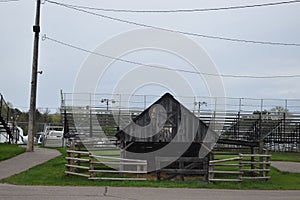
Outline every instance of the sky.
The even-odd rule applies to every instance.
[[[164,28],[213,36],[251,40],[290,43],[300,43],[300,3],[254,8],[205,12],[179,13],[119,13],[95,11],[91,11],[117,18]],[[0,65],[0,92],[4,98],[18,108],[25,111],[29,109],[29,104],[32,58],[33,42],[32,26],[34,22],[36,0],[21,0],[13,2],[0,2],[0,22],[1,26],[0,49],[1,54]],[[244,43],[219,40],[187,35],[186,38],[201,46],[215,65],[220,74],[260,76],[295,75],[300,75],[300,46],[281,46]],[[104,43],[121,34],[142,28],[138,26],[118,22],[59,6],[46,1],[41,7],[41,35],[80,47],[92,52]],[[44,73],[38,77],[37,107],[43,109],[48,108],[54,111],[60,106],[60,90],[67,92],[73,92],[75,81],[83,66],[89,58],[89,53],[70,48],[47,39],[44,41],[40,40],[39,69]],[[223,81],[226,97],[251,98],[300,99],[300,88],[298,84],[300,77],[290,78],[257,79],[249,78],[233,78],[223,77]],[[166,0],[162,1],[156,0],[149,1],[131,0],[112,0],[108,1],[100,0],[56,0],[59,2],[101,8],[107,8],[141,10],[159,10],[209,8],[256,4],[271,2],[280,2],[276,0],[245,1],[239,0],[216,0],[212,1],[204,0]],[[141,62],[175,65],[181,62],[163,53],[159,56],[159,51],[148,50],[122,56],[123,58]],[[109,74],[114,77],[118,70],[117,67],[125,66],[130,64],[117,61]],[[146,87],[135,90],[147,94],[154,94],[163,89],[151,89]],[[201,95],[209,95],[209,92],[205,91],[205,82],[195,84],[202,85],[196,94]],[[106,78],[106,84],[115,84],[112,79]],[[108,92],[98,86],[97,92]],[[185,75],[186,79],[194,80],[189,75]],[[120,48],[122,42],[114,48]]]

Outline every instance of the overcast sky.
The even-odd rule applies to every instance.
[[[300,2],[295,4],[234,10],[208,12],[180,13],[117,13],[99,12],[99,13],[132,21],[176,30],[223,37],[251,40],[293,43],[300,43]],[[0,3],[0,21],[1,26],[0,49],[1,53],[0,66],[1,71],[0,86],[0,93],[4,95],[5,99],[22,110],[28,110],[29,104],[32,57],[32,49],[33,39],[32,26],[34,22],[35,8],[35,0],[21,0],[16,2]],[[300,74],[300,47],[290,46],[277,46],[241,43],[187,36],[205,49],[221,74],[248,75],[258,76],[287,75]],[[92,51],[102,43],[117,35],[140,27],[113,21],[75,11],[46,2],[42,5],[41,16],[41,35],[45,34],[49,37],[75,45]],[[43,70],[43,74],[38,76],[38,90],[37,107],[49,108],[54,109],[60,106],[60,89],[66,92],[72,92],[76,76],[89,54],[76,50],[46,40],[40,42],[39,70]],[[56,0],[65,3],[105,8],[150,10],[208,8],[252,4],[268,2],[278,2],[278,0],[249,1],[235,0],[199,0],[195,1],[189,0],[154,0],[150,1],[130,0],[74,0],[70,1],[64,0]],[[259,79],[231,78],[223,78],[226,95],[230,97],[275,98],[293,98],[300,99],[299,78]],[[133,55],[130,59],[134,59]]]

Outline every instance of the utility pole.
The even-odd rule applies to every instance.
[[[35,25],[33,26],[34,38],[33,56],[32,71],[31,87],[30,104],[29,116],[28,137],[27,152],[33,152],[34,150],[34,141],[35,123],[36,103],[37,84],[38,64],[39,41],[40,25],[40,12],[41,0],[37,0],[36,7]]]

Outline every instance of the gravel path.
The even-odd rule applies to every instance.
[[[300,173],[300,162],[287,162],[283,161],[285,162],[277,161],[272,161],[271,163],[271,167],[272,166],[280,170],[280,171],[287,172],[293,172]]]

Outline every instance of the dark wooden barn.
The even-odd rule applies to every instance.
[[[208,169],[208,154],[217,138],[217,134],[213,131],[204,123],[170,94],[166,93],[138,116],[130,123],[116,134],[116,136],[120,143],[123,150],[122,158],[147,159],[148,163],[148,171],[164,172],[170,174],[169,179],[176,175],[180,175],[182,179],[184,175],[198,174],[207,175]]]

